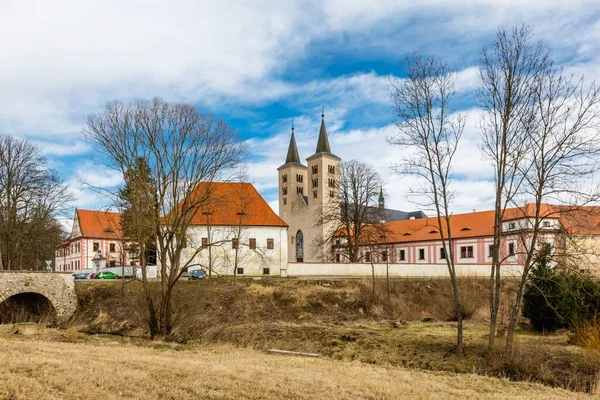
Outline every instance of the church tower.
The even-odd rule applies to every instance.
[[[331,247],[332,243],[323,239],[332,234],[332,225],[318,225],[319,218],[326,212],[330,212],[336,206],[339,199],[339,192],[338,188],[341,159],[331,152],[324,120],[323,114],[315,153],[307,158],[307,167],[301,163],[298,151],[293,126],[285,163],[278,168],[279,184],[279,215],[288,225],[288,262],[324,262],[331,261],[332,255]]]
[[[313,243],[312,250],[314,255],[323,262],[331,261],[333,257],[331,249],[332,242],[324,240],[332,235],[334,227],[330,224],[325,224],[317,227],[317,222],[320,216],[326,213],[336,212],[334,208],[339,207],[339,186],[340,164],[341,158],[332,153],[330,147],[324,119],[324,113],[321,113],[322,119],[316,149],[314,154],[307,158],[308,174],[308,184],[309,210],[310,218],[313,224]]]

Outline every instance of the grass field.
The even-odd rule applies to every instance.
[[[22,400],[37,399],[316,399],[396,399],[400,398],[445,399],[586,399],[592,396],[534,384],[513,382],[471,374],[456,374],[445,372],[429,372],[386,366],[321,358],[317,359],[267,354],[258,350],[236,348],[225,345],[186,345],[100,335],[86,335],[72,331],[45,330],[36,337],[10,336],[8,326],[0,326],[0,399]]]

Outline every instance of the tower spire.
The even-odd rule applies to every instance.
[[[322,111],[321,115],[322,119],[320,129],[317,145],[315,153],[331,153],[329,144],[328,137],[324,120],[324,107],[322,107]]]
[[[294,131],[294,124],[292,119],[291,135],[286,160],[286,164],[291,163],[300,163],[300,159],[296,143]]]
[[[382,187],[380,187],[379,199],[378,204],[379,202],[379,208],[384,209],[385,207],[385,199],[383,193]]]

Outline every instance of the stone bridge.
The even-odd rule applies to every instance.
[[[48,299],[55,309],[58,322],[64,322],[68,320],[76,310],[78,303],[74,288],[73,276],[69,273],[41,272],[19,271],[0,271],[0,304],[11,297],[23,293],[35,293],[43,296]]]

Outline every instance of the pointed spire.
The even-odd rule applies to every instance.
[[[322,115],[321,113],[322,118],[319,135],[318,141],[315,154],[316,153],[331,153],[326,129],[324,119],[324,106],[322,109]]]
[[[379,202],[379,208],[384,209],[385,207],[385,199],[383,194],[382,187],[380,187]]]
[[[292,125],[291,132],[292,130],[290,141],[287,155],[286,160],[286,164],[289,163],[300,163],[300,159],[296,143],[294,132],[294,127],[293,122],[292,120]]]

